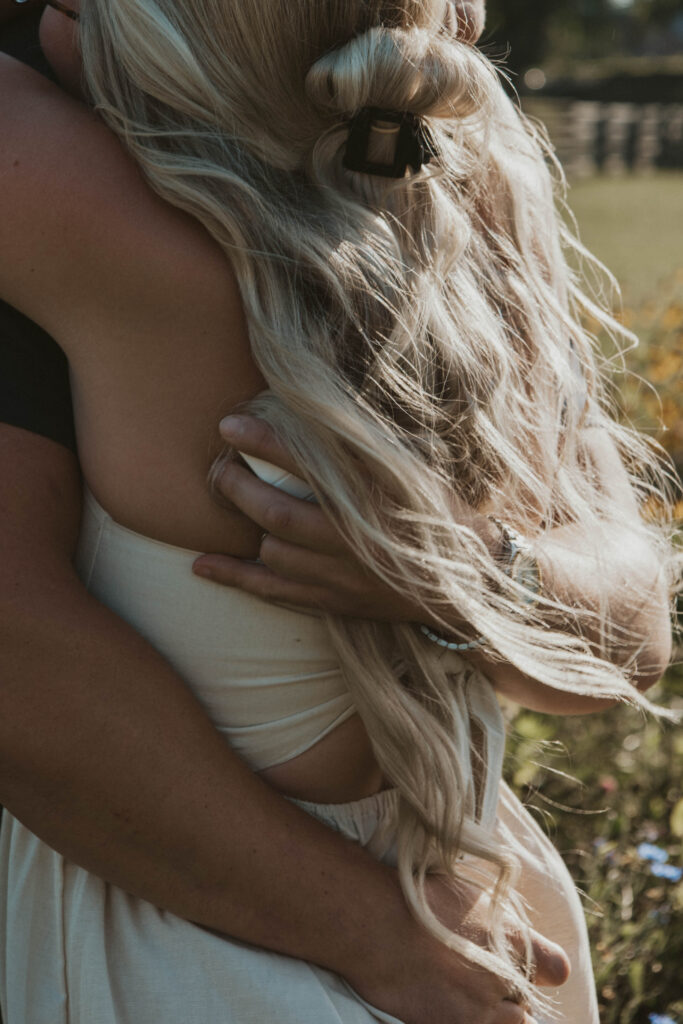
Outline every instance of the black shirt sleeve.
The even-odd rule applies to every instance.
[[[5,303],[0,302],[0,421],[47,437],[75,451],[75,437],[67,361],[59,347],[42,329]],[[33,10],[4,27],[0,40],[0,48],[50,77],[50,71],[38,44],[38,22],[41,12]]]
[[[41,50],[39,40],[39,25],[43,10],[42,3],[39,7],[21,11],[19,15],[3,27],[0,36],[0,50],[28,65],[52,81],[57,81],[51,68]]]
[[[62,351],[47,333],[7,304],[0,302],[0,421],[43,435],[75,451],[76,447],[67,361]]]

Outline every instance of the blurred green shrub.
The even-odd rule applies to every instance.
[[[618,388],[624,415],[633,425],[657,438],[671,455],[679,468],[683,467],[683,268],[661,282],[658,292],[653,297],[638,305],[625,307],[621,315],[624,324],[638,335],[641,344],[626,355],[626,373],[615,381]]]
[[[592,716],[556,718],[522,710],[511,724],[505,777],[541,823],[564,858],[582,895],[590,934],[602,1024],[647,1024],[650,1014],[668,1014],[676,1021],[683,1021],[682,969],[683,953],[683,735],[673,727],[624,707]],[[683,709],[683,668],[671,668],[652,695],[655,702]]]

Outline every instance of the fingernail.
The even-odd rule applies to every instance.
[[[208,566],[203,564],[194,564],[193,567],[193,573],[201,577],[205,578],[210,580],[214,578],[213,570]]]
[[[243,433],[245,426],[245,418],[238,415],[231,415],[222,419],[219,424],[219,430],[222,436],[228,439],[235,439]]]

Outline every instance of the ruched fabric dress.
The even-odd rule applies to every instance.
[[[0,839],[0,1000],[4,1024],[352,1024],[402,1023],[364,1002],[340,977],[316,966],[220,936],[132,896],[61,857],[10,815],[4,814]],[[309,747],[354,712],[322,618],[265,603],[249,595],[198,578],[190,572],[195,553],[146,538],[115,523],[90,494],[86,495],[78,561],[80,575],[91,592],[144,634],[184,676],[228,741],[255,770],[283,762]],[[482,803],[481,821],[514,844],[523,866],[520,889],[528,904],[533,925],[564,946],[572,962],[572,980],[555,994],[557,1021],[574,1024],[598,1024],[584,917],[575,888],[558,854],[523,807],[499,780],[504,741],[503,721],[490,684],[455,654],[454,671],[461,670],[463,700],[482,731],[492,772]],[[380,825],[391,820],[396,798],[392,789],[350,804],[323,805],[298,802],[305,810],[391,863],[393,855],[390,838],[381,850],[372,847]]]

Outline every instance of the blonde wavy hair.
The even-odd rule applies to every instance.
[[[531,535],[573,522],[589,533],[624,512],[592,479],[581,436],[587,422],[606,430],[619,448],[639,498],[670,506],[670,481],[653,444],[617,422],[609,406],[597,339],[585,329],[586,315],[617,340],[633,341],[569,268],[567,251],[587,257],[556,211],[557,179],[542,132],[523,118],[508,97],[492,64],[477,49],[458,40],[453,4],[438,0],[87,0],[82,15],[81,43],[87,87],[95,107],[132,154],[155,192],[198,219],[223,248],[237,276],[248,320],[252,354],[269,387],[249,408],[270,422],[298,460],[319,501],[369,568],[423,605],[425,617],[447,625],[448,610],[456,607],[497,657],[559,691],[647,703],[607,653],[620,638],[605,609],[596,614],[603,638],[602,657],[581,636],[581,614],[545,597],[533,612],[473,531],[454,521],[448,497],[454,491],[479,510],[494,510]],[[504,939],[501,911],[514,900],[515,858],[477,819],[477,792],[496,783],[476,746],[465,693],[467,684],[485,687],[487,682],[457,655],[447,659],[412,626],[329,617],[329,626],[342,668],[384,774],[398,788],[397,845],[400,878],[408,905],[431,932],[472,962],[497,973],[537,1005],[537,993]],[[352,114],[369,105],[423,116],[440,155],[419,172],[394,180],[345,170],[343,160]],[[424,885],[427,871],[457,877],[461,849],[491,866],[496,877],[494,943],[487,951],[445,929],[426,903]],[[673,581],[671,526],[663,517],[640,527]],[[548,629],[542,617],[549,608],[572,616],[573,630]],[[380,160],[392,137],[373,132],[374,157]]]

